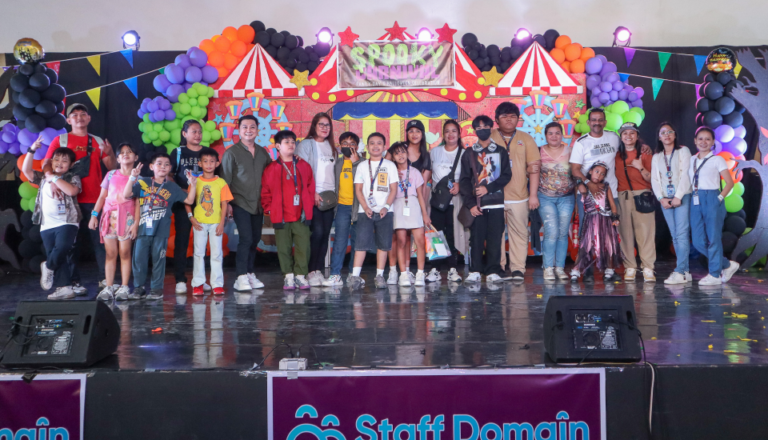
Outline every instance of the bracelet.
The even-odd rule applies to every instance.
[[[194,215],[190,212],[188,212],[187,215],[188,218],[192,218],[193,216]]]
[[[55,176],[51,178],[51,183],[55,183],[57,181],[62,177],[60,176],[55,175]]]
[[[97,217],[99,216],[99,212],[98,212],[95,210],[94,209],[91,213],[92,218],[93,217]]]
[[[135,181],[136,179],[136,177],[132,175],[129,177],[129,181]]]

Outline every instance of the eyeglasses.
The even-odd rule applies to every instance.
[[[675,131],[670,130],[668,131],[664,131],[660,132],[660,136],[666,136],[675,134]]]
[[[341,146],[353,148],[357,146],[358,145],[352,142],[344,142],[340,144],[342,145]]]
[[[318,122],[317,127],[322,128],[330,128],[331,126],[330,124],[320,123],[319,124]]]

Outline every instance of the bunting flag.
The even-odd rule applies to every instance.
[[[133,69],[134,66],[133,59],[133,50],[131,49],[127,49],[119,52],[125,57],[125,58]]]
[[[702,69],[706,62],[707,56],[705,55],[693,55],[696,66],[697,71],[697,75],[700,75]]]
[[[619,73],[620,80],[625,83],[627,82],[629,78],[629,74],[621,73]]]
[[[657,96],[662,85],[664,81],[663,79],[656,78],[652,78],[652,83],[653,97],[655,101],[657,97]]]
[[[658,55],[660,64],[661,72],[663,73],[668,62],[671,56],[671,53],[663,52],[659,52]]]
[[[124,83],[129,89],[136,98],[138,98],[138,82],[136,77],[132,77],[134,78],[130,78],[123,81]]]
[[[93,55],[95,56],[91,56],[87,57],[88,62],[90,63],[98,75],[100,76],[101,56],[99,55]]]
[[[742,66],[737,60],[735,68],[733,70],[735,77],[738,78],[740,73],[742,69]]]
[[[97,111],[98,109],[99,111],[101,87],[88,90],[85,92],[89,98],[90,98],[94,105]]]
[[[60,72],[60,66],[61,62],[60,61],[57,61],[53,62],[47,62],[43,64],[47,65],[45,66],[53,70],[57,73],[57,76]]]
[[[628,47],[625,47],[624,50],[627,66],[628,67],[630,66],[634,56],[636,52],[636,49]]]

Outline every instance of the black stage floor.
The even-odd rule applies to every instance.
[[[277,369],[279,359],[298,352],[316,369],[318,364],[345,367],[531,366],[544,363],[543,334],[543,314],[548,298],[559,295],[633,295],[649,363],[673,365],[712,364],[768,364],[768,340],[764,315],[768,315],[768,285],[765,272],[757,269],[736,274],[729,284],[707,289],[693,285],[667,287],[662,282],[672,268],[672,263],[661,263],[657,269],[658,283],[604,283],[600,278],[592,285],[542,281],[541,269],[529,269],[523,284],[465,286],[443,283],[422,288],[393,287],[377,290],[372,285],[373,266],[363,269],[369,284],[362,291],[322,288],[291,292],[282,291],[282,278],[276,267],[268,266],[268,271],[258,274],[268,288],[247,293],[233,292],[234,271],[225,269],[227,292],[223,297],[175,295],[173,275],[166,276],[164,300],[110,304],[120,324],[122,333],[117,355],[96,366],[109,369],[140,370],[249,369],[263,360],[264,369]],[[10,274],[0,278],[0,332],[4,333],[19,300],[45,300],[46,294],[40,289],[38,278],[27,274]],[[86,268],[90,300],[97,294],[95,267]],[[702,277],[704,270],[694,267],[694,279]]]

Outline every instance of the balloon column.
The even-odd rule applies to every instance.
[[[153,85],[156,90],[164,95],[170,102],[174,103],[178,102],[178,96],[187,91],[196,83],[201,83],[206,86],[217,81],[219,77],[219,71],[213,66],[209,64],[209,57],[204,51],[197,47],[191,47],[185,54],[181,54],[177,56],[174,63],[169,64],[163,69],[163,73],[156,76],[153,81]],[[154,109],[153,113],[158,111]],[[158,119],[159,122],[164,119]],[[141,109],[145,111],[148,109]]]
[[[56,130],[50,127],[45,127],[41,132],[37,133],[32,132],[29,128],[20,128],[12,124],[6,124],[0,131],[0,154],[10,153],[16,156],[25,154],[30,146],[41,136],[43,145],[40,149],[35,152],[34,160],[42,160],[45,156],[48,150],[50,144],[58,135],[66,133],[65,129]]]
[[[513,38],[509,46],[501,48],[497,45],[493,44],[486,46],[480,43],[476,35],[472,33],[467,33],[462,36],[461,42],[463,49],[479,70],[484,71],[489,71],[496,67],[497,72],[503,73],[507,71],[511,66],[525,51],[535,40],[548,51],[555,49],[555,44],[560,35],[554,28],[546,31],[543,35],[529,35],[524,38]]]
[[[324,43],[319,43],[313,46],[304,47],[304,41],[302,37],[294,35],[287,31],[278,32],[273,28],[266,28],[264,24],[260,21],[253,21],[250,25],[256,33],[253,39],[254,44],[259,43],[271,57],[278,61],[278,63],[290,73],[296,70],[301,72],[308,71],[311,73],[315,71],[319,65],[323,57],[327,55],[330,51],[331,45]]]
[[[34,225],[32,222],[32,212],[24,212],[20,217],[22,241],[19,243],[18,252],[22,259],[21,265],[23,269],[28,270],[35,273],[39,273],[41,264],[46,258],[45,250],[40,232],[40,225]]]
[[[13,112],[18,127],[27,129],[32,133],[40,133],[46,128],[57,130],[64,129],[67,119],[60,113],[64,111],[64,99],[67,91],[58,83],[58,74],[52,69],[48,68],[43,64],[35,62],[20,65],[16,74],[10,78],[11,99],[14,103]]]
[[[595,53],[593,49],[583,47],[581,44],[572,42],[570,36],[562,35],[556,38],[554,46],[550,51],[552,58],[560,64],[563,69],[570,73],[584,73],[587,61],[595,57]]]

